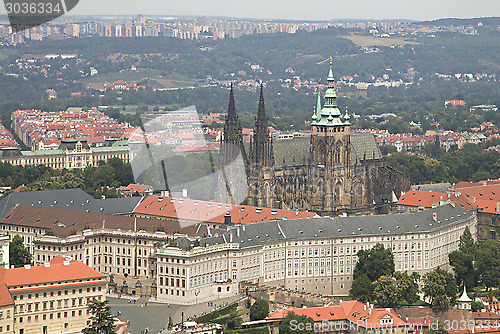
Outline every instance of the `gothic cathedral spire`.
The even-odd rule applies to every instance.
[[[250,154],[249,165],[250,163],[249,184],[250,193],[249,195],[250,205],[268,207],[272,207],[274,203],[274,199],[271,187],[274,179],[274,157],[272,141],[270,137],[268,121],[266,114],[263,90],[263,85],[261,85],[259,104],[253,136],[250,146]]]
[[[263,91],[263,85],[261,85],[258,110],[251,147],[251,159],[250,163],[256,166],[267,167],[274,167],[274,156],[272,148],[272,142],[270,138],[268,120],[266,115],[264,98]]]
[[[219,160],[219,168],[220,172],[218,178],[218,185],[216,191],[216,197],[218,201],[226,203],[237,204],[241,203],[247,197],[247,184],[246,180],[248,167],[247,158],[243,141],[242,129],[236,111],[234,97],[233,85],[231,84],[229,103],[227,113],[220,149]]]
[[[246,166],[247,160],[243,143],[242,129],[236,112],[234,97],[233,84],[231,83],[229,103],[226,120],[224,127],[221,149],[220,150],[220,166],[227,166],[238,157],[241,153],[242,155]]]

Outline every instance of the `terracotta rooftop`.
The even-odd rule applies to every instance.
[[[67,237],[72,234],[78,233],[89,228],[93,230],[103,229],[103,227],[108,229],[134,230],[134,217],[119,215],[120,216],[59,209],[16,205],[0,222],[3,224],[9,224],[21,226],[27,226],[48,229],[57,237]],[[181,226],[178,221],[141,218],[137,218],[137,231],[143,230],[154,233],[155,231],[162,230],[168,234],[178,233],[185,234],[189,236],[195,236],[198,230],[198,224],[194,224]]]
[[[405,325],[406,324],[396,313],[392,308],[372,308],[366,304],[364,304],[354,300],[355,301],[344,301],[339,304],[341,305],[320,307],[291,309],[278,312],[272,314],[266,319],[273,320],[283,319],[289,312],[293,312],[298,315],[310,317],[316,322],[336,320],[346,320],[359,326],[366,328],[372,328],[376,326],[380,326],[389,327]],[[392,321],[386,323],[382,322],[385,319]]]
[[[0,286],[0,307],[1,307],[14,304],[14,302],[7,287],[5,283],[1,283]],[[3,276],[3,273],[0,273],[0,281]]]
[[[161,217],[176,218],[180,220],[204,222],[215,223],[220,224],[224,223],[224,217],[228,212],[231,216],[231,223],[249,224],[259,222],[266,222],[271,220],[310,218],[315,217],[316,213],[310,212],[264,208],[240,205],[234,205],[222,203],[201,201],[190,199],[181,199],[151,195],[145,199],[135,208],[134,213]]]
[[[445,201],[449,198],[449,194],[445,193],[415,190],[410,190],[399,198],[397,205],[420,206],[430,208],[437,202],[439,206],[439,201]]]
[[[100,279],[105,279],[105,275],[98,272],[81,262],[73,260],[69,261],[62,257],[56,257],[49,261],[50,265],[34,266],[30,266],[10,269],[0,268],[0,281],[9,287],[29,285],[44,283],[66,281],[95,278]]]

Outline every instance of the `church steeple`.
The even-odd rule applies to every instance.
[[[269,134],[269,127],[265,109],[265,104],[263,90],[263,86],[261,83],[260,91],[260,95],[258,109],[252,142],[251,145],[251,159],[250,163],[265,167],[270,167],[274,166],[274,155],[272,149],[272,145]]]
[[[232,121],[236,120],[237,122],[238,118],[236,112],[234,97],[233,84],[231,81],[230,93],[229,102],[228,108],[227,119]]]
[[[349,119],[342,115],[340,110],[337,105],[337,96],[335,88],[335,84],[333,74],[333,61],[331,57],[330,62],[330,67],[328,75],[327,80],[328,85],[325,94],[325,102],[320,112],[318,112],[316,121],[312,125],[329,126],[345,126],[350,125]]]
[[[265,110],[265,105],[263,91],[263,86],[261,83],[260,90],[260,95],[258,109],[257,119],[257,123],[263,125],[265,124],[267,127],[267,118]]]
[[[231,83],[229,102],[226,120],[224,127],[223,137],[221,142],[220,157],[220,165],[224,167],[228,165],[241,154],[246,164],[246,156],[244,146],[241,126],[237,115],[235,106],[233,84]]]
[[[319,90],[318,89],[318,94],[317,99],[316,108],[311,118],[312,120],[312,124],[316,124],[317,120],[322,117],[320,115],[322,107],[321,104],[321,94]]]

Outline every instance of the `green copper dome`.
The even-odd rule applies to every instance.
[[[325,103],[322,108],[321,105],[320,93],[318,91],[318,100],[316,108],[316,112],[311,119],[313,120],[312,124],[316,125],[333,126],[346,125],[350,125],[349,120],[350,118],[346,112],[345,116],[342,115],[340,110],[337,105],[337,96],[334,85],[333,71],[332,66],[332,62],[331,60],[330,65],[329,73],[327,78],[328,84],[325,94]]]

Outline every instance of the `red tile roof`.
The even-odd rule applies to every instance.
[[[32,266],[28,269],[25,267],[8,269],[0,268],[0,281],[9,287],[30,285],[53,282],[70,281],[95,278],[101,280],[105,279],[106,275],[100,273],[81,262],[73,260],[69,261],[61,257],[55,257],[50,261],[48,266]]]
[[[6,306],[9,305],[14,305],[14,302],[7,287],[5,283],[1,283],[3,284],[0,284],[0,307]],[[0,281],[1,281],[3,277],[3,273],[0,273]]]
[[[135,218],[130,216],[102,214],[86,212],[49,208],[15,205],[1,221],[4,224],[9,224],[35,227],[45,229],[49,229],[56,237],[67,237],[72,234],[81,232],[85,229],[97,230],[102,228],[128,230],[133,231]],[[142,218],[136,218],[138,231],[142,230],[154,233],[155,231],[162,230],[169,234],[180,233],[195,237],[198,230],[199,224],[180,224],[179,221],[165,220]]]
[[[435,192],[415,190],[410,190],[399,198],[397,205],[418,206],[426,207],[427,208],[432,208],[433,204],[438,203],[438,206],[440,201],[445,201],[449,198],[449,194],[440,192]]]
[[[312,318],[316,322],[320,322],[325,320],[329,321],[346,319],[346,315],[341,305],[336,305],[338,306],[318,307],[304,308],[292,309],[281,311],[269,315],[268,320],[276,320],[285,318],[288,313],[292,312],[299,316],[303,316]]]
[[[347,320],[357,325],[365,328],[402,326],[406,324],[396,313],[392,308],[371,308],[365,304],[355,301],[344,301],[339,304],[341,305],[307,308],[300,308],[281,311],[274,313],[268,316],[267,320],[276,320],[283,319],[289,312],[293,312],[298,315],[310,317],[316,322],[339,320]],[[391,319],[393,323],[382,323],[381,320],[385,318]]]
[[[312,212],[299,211],[263,208],[240,205],[233,205],[222,203],[201,201],[189,199],[179,199],[152,195],[143,200],[134,210],[134,214],[143,214],[153,216],[175,218],[183,220],[223,224],[226,213],[230,213],[232,223],[250,224],[257,222],[264,222],[279,219],[290,219],[311,218],[317,215]]]

